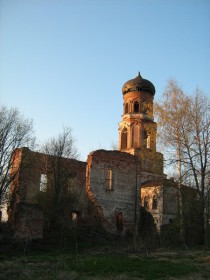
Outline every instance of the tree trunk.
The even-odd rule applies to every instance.
[[[181,146],[179,142],[178,145],[178,149],[177,153],[178,161],[178,208],[180,223],[180,239],[181,243],[185,243],[184,232],[184,227],[183,210],[183,206],[182,195],[181,184],[182,180],[181,175],[182,177],[181,166]]]

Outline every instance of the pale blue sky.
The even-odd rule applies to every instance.
[[[40,143],[62,131],[63,126],[70,126],[76,139],[76,145],[81,154],[81,159],[85,160],[90,151],[100,148],[110,149],[113,143],[118,143],[118,124],[121,120],[122,108],[122,86],[128,80],[135,77],[140,70],[142,77],[151,81],[156,87],[155,101],[159,99],[169,79],[175,78],[186,92],[190,93],[198,86],[210,97],[210,0],[37,0],[0,0],[0,103],[9,106],[17,107],[25,116],[34,120],[36,134]]]

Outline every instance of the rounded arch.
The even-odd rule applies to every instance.
[[[137,101],[134,101],[133,106],[133,112],[135,113],[139,113],[140,111],[140,104],[139,100],[135,100]]]
[[[142,100],[138,98],[136,98],[132,100],[132,112],[135,113],[141,113],[142,109]]]

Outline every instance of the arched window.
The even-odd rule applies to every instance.
[[[129,113],[128,112],[128,103],[126,103],[125,106],[125,114]]]
[[[105,171],[105,189],[110,191],[113,190],[113,173],[112,169],[108,169],[106,170]]]
[[[144,207],[147,211],[149,208],[149,198],[150,197],[146,196],[144,198]]]
[[[45,192],[47,191],[47,180],[48,182],[47,175],[45,174],[41,174],[40,179],[40,191]]]
[[[148,133],[147,140],[147,148],[150,149],[151,147],[151,137]]]
[[[139,104],[139,103],[140,102],[136,101],[134,103],[134,112],[137,113],[139,112],[139,106],[140,108]]]
[[[127,128],[123,128],[122,132],[121,133],[121,149],[126,149],[127,147],[127,135],[128,133]]]
[[[158,203],[157,196],[155,195],[153,196],[152,205],[152,209],[155,209],[153,210],[157,209]]]

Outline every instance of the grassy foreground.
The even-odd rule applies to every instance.
[[[8,280],[9,279],[60,279],[64,280],[65,279],[120,279],[124,280],[129,279],[146,279],[144,280],[157,279],[210,279],[210,256],[205,254],[205,256],[200,253],[182,253],[163,252],[160,254],[153,254],[151,257],[139,256],[135,254],[109,253],[105,254],[101,253],[82,254],[77,256],[69,254],[41,253],[31,253],[33,252],[24,255],[14,256],[8,256],[0,255],[0,279]]]
[[[160,279],[161,280],[168,279],[172,280],[176,279],[183,280],[203,280],[210,279],[210,251],[194,250],[163,250],[159,249],[148,250],[149,247],[143,246],[142,242],[138,241],[134,251],[133,239],[129,237],[127,239],[114,236],[109,234],[99,227],[85,227],[74,230],[67,230],[61,237],[60,232],[51,232],[46,234],[42,240],[35,240],[28,243],[27,241],[17,243],[8,235],[0,237],[0,280],[84,280],[100,280],[115,280],[135,280],[139,279],[144,280]]]

